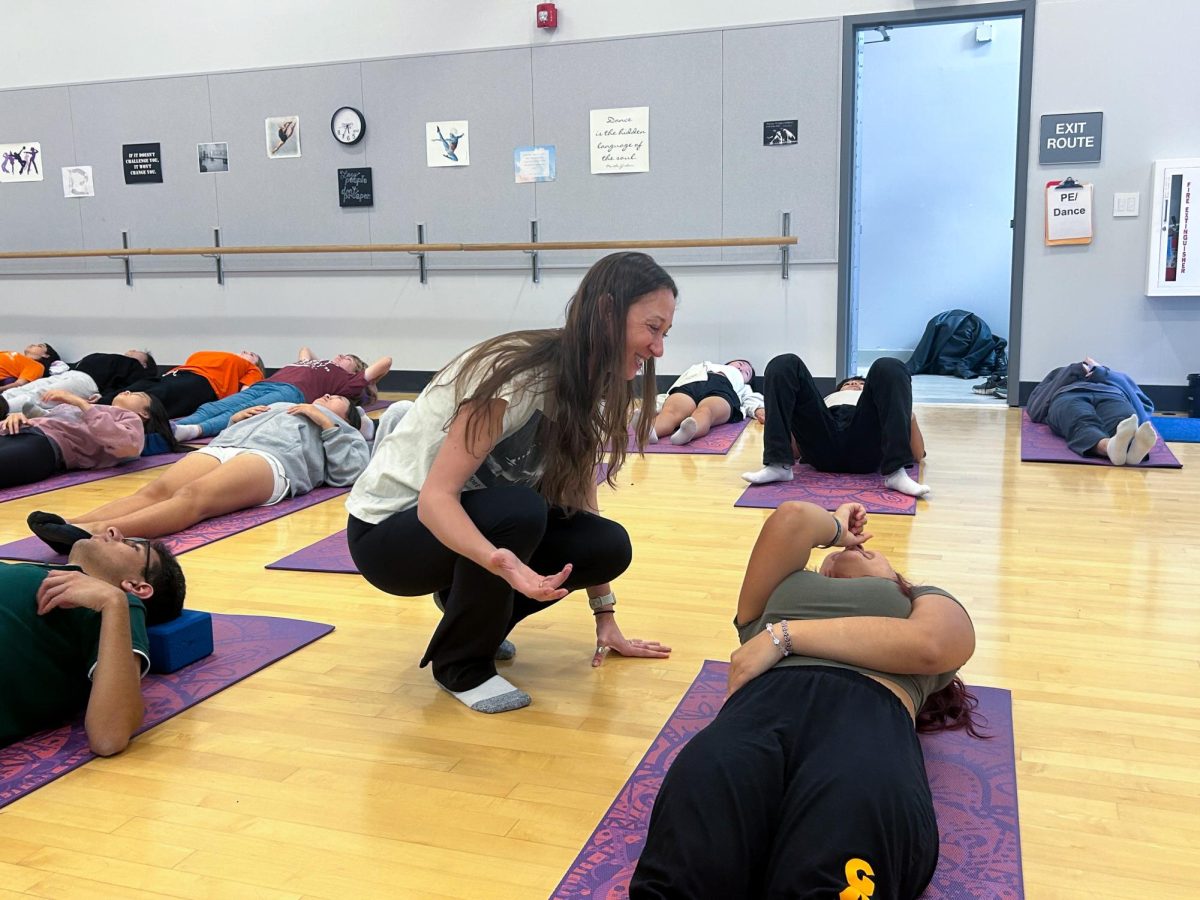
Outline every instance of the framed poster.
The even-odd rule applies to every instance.
[[[125,184],[152,183],[163,183],[163,175],[160,143],[140,143],[138,144],[125,144],[122,148]]]
[[[362,168],[341,168],[337,169],[339,202],[339,207],[369,207],[373,205],[372,169],[368,167]]]

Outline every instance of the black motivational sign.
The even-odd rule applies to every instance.
[[[338,169],[338,179],[339,207],[360,207],[373,206],[372,168],[360,168]]]
[[[798,120],[775,120],[763,122],[763,146],[784,146],[796,144],[798,140]]]
[[[145,183],[163,183],[160,143],[123,144],[124,179],[126,184]]]

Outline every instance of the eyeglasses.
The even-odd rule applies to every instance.
[[[149,581],[152,548],[150,539],[134,537],[123,538],[123,543],[134,548],[145,546],[145,565],[143,575],[143,581],[148,583]]]

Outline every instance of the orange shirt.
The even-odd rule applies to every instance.
[[[201,351],[190,355],[185,364],[170,371],[185,371],[199,374],[208,381],[219,399],[224,398],[238,392],[240,388],[251,385],[263,379],[263,374],[253,363],[236,354],[218,351]]]
[[[15,351],[0,352],[0,382],[9,379],[23,379],[31,381],[44,377],[46,367],[40,362]]]

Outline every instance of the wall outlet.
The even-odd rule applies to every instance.
[[[1130,192],[1126,193],[1116,192],[1114,196],[1113,217],[1137,217],[1139,213],[1140,192]]]

